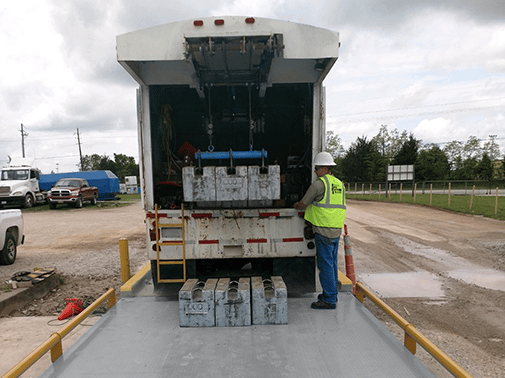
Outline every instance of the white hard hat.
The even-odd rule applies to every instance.
[[[336,164],[334,161],[333,157],[327,152],[321,152],[316,155],[316,156],[314,160],[314,166],[335,166]]]

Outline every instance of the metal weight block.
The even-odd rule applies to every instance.
[[[204,327],[215,326],[215,289],[217,285],[217,279],[209,279],[205,282],[199,281],[196,279],[188,279],[179,292],[179,309],[180,327]]]
[[[262,277],[252,277],[252,325],[271,324],[287,324],[288,320],[287,315],[288,311],[287,306],[287,288],[281,276],[273,276],[269,279],[262,280]]]
[[[250,289],[250,278],[243,277],[236,281],[231,281],[230,278],[223,278],[219,279],[215,292],[215,304],[216,326],[251,326],[251,312]]]

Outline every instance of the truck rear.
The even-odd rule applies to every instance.
[[[296,283],[303,290],[314,291],[315,261],[315,246],[302,214],[292,207],[300,199],[314,178],[312,166],[313,156],[324,149],[325,129],[325,97],[322,82],[338,57],[339,37],[337,32],[301,24],[261,18],[225,17],[181,21],[117,36],[117,60],[138,83],[138,127],[141,175],[140,183],[146,220],[148,253],[152,263],[154,283],[184,281],[187,277],[234,276],[257,274],[282,275],[288,285]]]

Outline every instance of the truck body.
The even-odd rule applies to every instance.
[[[13,264],[16,258],[18,246],[24,243],[24,220],[20,209],[11,209],[9,210],[0,210],[0,264],[7,265]]]
[[[41,204],[46,202],[46,193],[40,190],[39,186],[40,170],[33,166],[34,165],[25,158],[14,161],[13,159],[7,166],[2,168],[0,178],[0,209],[7,205],[18,205],[28,209],[35,204]]]
[[[338,57],[339,36],[336,32],[311,26],[263,18],[223,17],[175,22],[117,36],[117,60],[137,82],[140,184],[146,219],[148,251],[155,282],[162,277],[174,278],[183,276],[204,277],[227,271],[227,275],[241,275],[256,272],[283,276],[286,283],[306,279],[313,292],[315,270],[315,246],[302,213],[293,208],[293,204],[301,199],[315,177],[312,166],[313,157],[325,147],[325,94],[322,82]],[[184,268],[170,263],[185,260]]]

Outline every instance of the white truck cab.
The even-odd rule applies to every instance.
[[[0,176],[0,209],[7,205],[20,205],[28,209],[37,203],[45,203],[46,199],[45,193],[41,192],[39,186],[40,170],[32,165],[34,164],[23,158],[16,161],[11,160],[8,166],[2,168]]]

